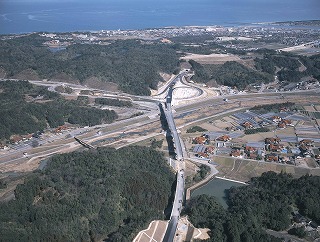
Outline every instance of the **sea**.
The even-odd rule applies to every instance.
[[[23,33],[40,31],[55,32],[87,31],[140,29],[166,27],[173,26],[207,26],[211,25],[226,26],[236,26],[249,24],[282,21],[313,20],[320,20],[320,0],[116,0],[0,0],[0,34]]]

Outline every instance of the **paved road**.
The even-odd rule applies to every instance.
[[[183,154],[182,147],[178,133],[176,127],[173,117],[172,113],[171,104],[169,103],[167,103],[167,108],[164,108],[164,111],[171,134],[173,138],[175,150],[177,160],[180,161],[183,159]]]
[[[170,87],[167,95],[164,110],[167,121],[171,134],[173,138],[176,156],[177,163],[177,167],[178,171],[176,175],[177,184],[176,187],[175,196],[171,213],[170,219],[165,236],[163,241],[167,242],[172,242],[175,236],[177,227],[181,212],[184,199],[185,182],[184,165],[183,153],[182,146],[180,140],[173,117],[172,112],[171,105],[173,89],[174,88]]]

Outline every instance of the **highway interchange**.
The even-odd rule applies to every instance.
[[[75,136],[89,144],[106,138],[114,134],[119,134],[130,131],[148,124],[159,123],[159,111],[156,107],[160,101],[173,139],[176,156],[176,160],[174,169],[177,171],[177,182],[176,191],[169,223],[167,231],[165,235],[164,241],[173,241],[184,200],[185,182],[185,178],[184,169],[185,171],[183,144],[179,136],[176,125],[174,121],[174,117],[196,111],[205,107],[221,106],[226,102],[223,100],[226,96],[214,96],[177,106],[172,109],[172,102],[174,86],[178,81],[182,82],[187,72],[183,72],[178,75],[170,79],[162,88],[158,96],[154,97],[138,97],[127,95],[124,97],[129,98],[135,102],[147,102],[149,112],[137,117],[127,119],[116,122],[112,124],[106,124],[90,127],[80,128],[66,132],[62,137],[52,137],[43,142],[39,147],[33,148],[28,144],[23,144],[19,145],[13,150],[7,151],[0,156],[0,166],[15,163],[26,163],[33,159],[41,159],[49,157],[54,154],[73,151],[79,148],[80,144],[75,141],[73,137]],[[246,103],[261,104],[265,101],[272,101],[289,97],[294,97],[298,95],[304,96],[315,95],[319,95],[319,89],[280,93],[259,93],[251,94],[231,95],[227,97],[230,103],[239,103],[239,110],[242,103]],[[234,109],[221,111],[220,114],[231,113]],[[184,126],[189,125],[193,122],[196,122],[200,120],[194,120],[183,125]],[[96,134],[99,129],[100,135]],[[29,154],[26,157],[25,153]]]

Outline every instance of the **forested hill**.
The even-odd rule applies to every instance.
[[[41,44],[49,39],[41,37],[37,34],[31,35],[9,40],[4,40],[0,41],[0,67],[4,69],[7,74],[7,79],[25,70],[33,71],[42,78],[48,79],[53,78],[57,75],[65,74],[73,78],[83,82],[92,77],[96,77],[103,82],[112,82],[118,84],[120,89],[125,92],[138,95],[150,95],[150,88],[157,88],[158,81],[163,80],[158,72],[173,73],[179,62],[178,57],[173,46],[160,43],[147,43],[137,40],[118,40],[110,41],[110,45],[84,44],[75,44],[71,45],[64,50],[54,53],[50,52],[48,48]]]
[[[66,100],[58,94],[53,92],[48,91],[46,87],[38,87],[26,81],[0,81],[0,140],[8,140],[12,134],[20,134],[20,135],[32,133],[45,129],[48,127],[54,128],[64,124],[66,122],[73,124],[78,124],[82,126],[90,125],[90,126],[99,124],[112,122],[118,117],[114,110],[102,110],[86,106],[80,101],[70,101]]]
[[[320,224],[320,176],[304,176],[298,179],[294,179],[291,175],[283,173],[277,174],[273,172],[266,172],[261,177],[253,178],[248,186],[232,188],[228,191],[228,200],[229,206],[228,210],[224,210],[222,206],[216,202],[215,198],[203,195],[193,198],[185,211],[190,217],[192,223],[198,227],[206,227],[211,229],[212,237],[210,241],[221,242],[227,241],[234,242],[265,241],[272,242],[283,241],[267,235],[265,230],[270,229],[278,231],[282,231],[288,229],[291,223],[292,217],[291,212],[296,211],[305,216]]]
[[[151,148],[134,146],[117,150],[109,148],[100,148],[96,151],[78,152],[54,156],[49,163],[45,171],[34,174],[25,180],[25,184],[19,185],[15,191],[16,200],[0,204],[0,241],[103,241],[131,241],[138,231],[146,227],[149,222],[154,219],[163,219],[163,212],[167,204],[171,191],[171,186],[174,180],[174,176],[161,153]]]

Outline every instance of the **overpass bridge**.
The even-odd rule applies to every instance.
[[[164,112],[168,125],[169,130],[171,131],[170,133],[173,139],[176,156],[177,164],[176,170],[177,168],[176,179],[177,181],[175,195],[169,223],[163,241],[168,242],[172,242],[175,236],[178,223],[184,200],[185,180],[183,151],[181,141],[177,131],[172,112],[171,104],[172,98],[173,89],[173,85],[171,85],[168,90],[168,93],[166,97],[166,102],[162,104]],[[182,78],[180,76],[176,78]]]
[[[78,139],[80,138],[74,137],[75,140],[79,143],[86,148],[91,149],[95,149],[95,147],[87,143],[82,140]]]

